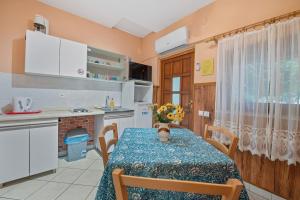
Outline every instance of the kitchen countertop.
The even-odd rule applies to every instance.
[[[3,122],[15,121],[24,120],[30,120],[47,119],[65,117],[85,116],[94,115],[104,115],[105,113],[106,112],[100,109],[90,109],[89,107],[89,112],[81,113],[77,113],[73,112],[69,109],[63,110],[52,110],[42,111],[41,113],[35,114],[25,114],[9,115],[2,113],[0,116],[0,123]]]

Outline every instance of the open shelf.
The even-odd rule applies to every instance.
[[[92,67],[104,69],[111,70],[116,70],[120,71],[125,69],[124,68],[123,66],[113,65],[104,64],[100,63],[102,64],[98,63],[88,62],[87,65],[88,67]]]

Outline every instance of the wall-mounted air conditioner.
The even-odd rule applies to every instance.
[[[160,38],[155,41],[155,51],[159,54],[177,47],[188,44],[188,31],[186,26],[184,26]]]

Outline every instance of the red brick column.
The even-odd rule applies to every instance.
[[[59,152],[67,150],[66,149],[66,145],[64,144],[64,140],[66,132],[69,130],[77,128],[86,128],[90,138],[88,142],[88,146],[90,144],[94,144],[94,129],[95,117],[93,116],[81,116],[77,117],[68,117],[60,118],[59,122],[58,131],[58,150]]]

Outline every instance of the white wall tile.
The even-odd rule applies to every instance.
[[[116,101],[116,105],[121,105],[121,88],[120,84],[83,80],[41,76],[24,75],[20,74],[0,73],[0,108],[12,102],[13,97],[20,96],[25,96],[33,98],[33,110],[44,109],[66,108],[83,107],[92,107],[96,105],[104,106],[106,96],[110,96]]]

